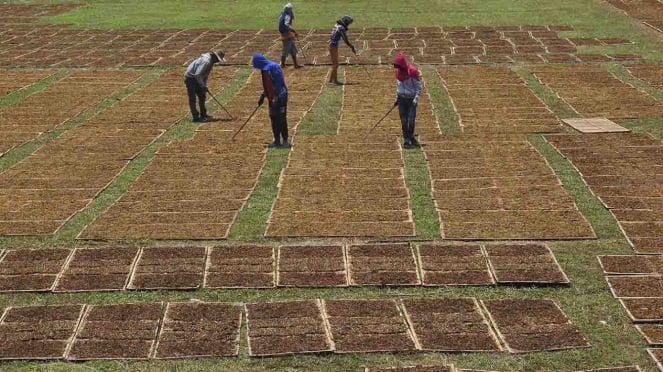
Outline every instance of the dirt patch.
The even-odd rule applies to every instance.
[[[327,317],[330,327],[330,331],[335,344],[335,352],[341,353],[352,352],[379,352],[408,351],[415,350],[415,344],[405,322],[398,309],[397,303],[392,300],[333,300],[324,302]]]
[[[139,249],[127,247],[122,248],[82,249],[76,249],[66,268],[59,278],[54,290],[56,292],[89,291],[98,291],[121,290],[125,289],[129,278],[131,267],[137,256]]]
[[[274,248],[270,246],[257,246],[241,245],[239,246],[232,246],[212,248],[209,254],[205,280],[205,288],[266,288],[273,287],[275,283],[274,276],[274,269],[275,261]]]
[[[577,111],[587,117],[628,118],[639,117],[651,115],[655,116],[663,114],[663,104],[659,103],[652,97],[621,81],[599,66],[587,65],[580,66],[538,66],[532,69],[541,82],[547,85]]]
[[[104,305],[99,306],[93,305],[88,308],[68,356],[69,360],[122,359],[148,359],[150,355],[157,336],[157,332],[161,318],[162,303],[143,303],[137,304]]]
[[[365,372],[453,372],[453,366],[423,366],[419,365],[417,366],[388,367],[367,367]]]
[[[414,252],[408,243],[396,243],[394,244],[352,245],[348,247],[348,263],[350,279],[350,284],[355,285],[380,285],[384,286],[407,285],[417,285],[421,283],[420,279],[418,276]]]
[[[635,250],[639,253],[645,253],[643,254],[652,253],[658,253],[663,252],[663,238],[642,238],[632,237],[634,238],[629,238]]]
[[[454,245],[420,244],[417,248],[419,254],[423,276],[422,281],[423,285],[435,286],[440,285],[493,285],[494,281],[489,271],[486,259],[479,245]]]
[[[631,319],[636,322],[663,321],[663,298],[622,298],[620,301]]]
[[[617,298],[644,298],[663,297],[663,280],[660,275],[643,275],[637,276],[608,276],[607,279],[614,296]]]
[[[509,283],[512,284],[538,283],[543,284],[570,284],[568,279],[557,262],[552,252],[546,245],[538,244],[502,244],[498,245],[486,245],[485,248],[488,255],[488,259],[492,271],[498,283],[503,284]]]
[[[632,66],[628,66],[627,68],[632,75],[637,78],[644,81],[650,85],[658,89],[663,89],[663,66],[659,65],[634,65]]]
[[[616,255],[614,256],[599,256],[599,261],[605,274],[611,275],[624,274],[652,274],[663,273],[663,259],[659,256],[629,255]]]
[[[456,352],[500,351],[500,349],[475,299],[466,298],[460,299],[450,299],[423,299],[403,300],[406,315],[412,326],[418,341],[423,351]]]
[[[46,306],[12,307],[8,309],[0,325],[0,336],[4,342],[0,343],[0,359],[64,359],[66,349],[72,339],[83,308],[83,305],[65,305],[63,306]]]
[[[206,254],[205,248],[201,247],[155,247],[153,248],[144,248],[140,254],[137,264],[130,282],[128,286],[129,289],[193,289],[201,287],[203,279]]]
[[[348,286],[343,246],[279,246],[278,265],[278,286],[310,287],[311,286]]]
[[[46,250],[11,250],[7,252],[0,262],[0,291],[50,291],[72,250],[64,249],[48,249]]]
[[[486,300],[482,302],[487,310],[499,336],[503,339],[509,351],[513,353],[529,352],[547,350],[554,350],[589,347],[588,343],[557,305],[552,300],[544,299],[508,299],[504,300]]]
[[[647,350],[649,354],[652,358],[656,362],[659,369],[663,369],[663,348],[649,348]]]
[[[237,304],[219,303],[169,303],[166,310],[163,327],[159,336],[155,357],[162,358],[205,357],[237,356],[239,351],[240,330],[243,307]]]
[[[24,71],[16,70],[18,71],[3,71],[0,77],[0,98],[16,90],[18,90],[33,84],[38,81],[54,73],[54,70]]]
[[[16,105],[0,110],[0,116],[8,116],[13,112],[24,112],[20,128],[14,128],[10,126],[13,122],[4,122],[0,128],[4,132],[30,132],[30,139],[37,137],[40,133],[51,130],[60,124],[72,118],[87,109],[92,107],[108,96],[139,77],[140,73],[127,71],[117,76],[118,85],[103,83],[104,72],[92,73],[93,83],[81,84],[78,78],[83,75],[91,75],[90,71],[80,74],[76,73],[55,82],[42,91],[36,93]],[[0,148],[0,154],[26,141],[9,142],[7,137],[2,142],[4,148]],[[63,96],[71,97],[67,101],[61,101]],[[97,75],[101,80],[93,79]],[[41,112],[39,108],[47,108]]]
[[[497,132],[502,133],[513,131],[523,133],[538,131],[540,125],[546,125],[544,131],[551,132],[560,131],[561,128],[557,119],[535,95],[527,87],[522,79],[514,72],[504,67],[483,67],[474,69],[460,68],[442,68],[437,71],[443,80],[459,116],[464,130],[470,130],[474,126],[481,127],[483,133]],[[499,123],[494,122],[494,116],[487,112],[482,113],[480,109],[494,105],[497,98],[499,102],[499,107],[506,112],[512,111],[508,108],[529,108],[539,115],[538,121],[529,122],[530,127],[522,126],[512,127],[513,123],[505,122]],[[543,47],[539,45],[523,46],[518,47],[520,53],[527,52],[542,52]],[[493,84],[498,78],[501,84]]]
[[[590,237],[594,235],[589,224],[579,212],[570,196],[565,193],[548,165],[538,152],[523,138],[513,134],[490,138],[485,136],[462,137],[456,136],[426,139],[424,148],[433,184],[433,196],[441,222],[441,233],[444,238],[455,239],[560,239]],[[442,77],[462,84],[464,77],[462,72],[452,75],[445,71],[453,69],[439,69]],[[494,76],[486,75],[482,81],[493,81],[502,78],[498,69]],[[485,112],[494,114],[493,110]]]
[[[248,341],[249,345],[249,356],[263,356],[299,353],[313,353],[328,352],[332,350],[332,346],[327,334],[319,300],[269,303],[255,303],[246,305]]]
[[[639,331],[645,338],[647,342],[651,345],[663,345],[663,325],[659,324],[647,324],[641,325],[636,326]]]
[[[644,24],[649,26],[660,32],[663,32],[663,22],[660,20],[663,19],[663,5],[659,2],[651,0],[637,0],[633,1],[615,0],[609,0],[606,2],[623,11],[629,15],[643,22]]]

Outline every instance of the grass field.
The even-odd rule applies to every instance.
[[[300,299],[443,297],[474,297],[485,299],[513,297],[550,298],[556,300],[591,344],[592,348],[518,355],[500,354],[388,353],[249,358],[247,345],[241,345],[239,358],[138,362],[99,361],[84,363],[44,362],[0,362],[0,370],[42,371],[162,371],[226,370],[231,371],[307,370],[324,371],[359,371],[368,366],[387,366],[455,363],[458,367],[505,371],[571,371],[636,364],[648,372],[657,369],[645,351],[646,345],[609,291],[596,257],[603,254],[629,254],[633,253],[612,215],[590,191],[572,165],[539,135],[530,135],[529,141],[547,160],[595,231],[598,239],[580,242],[554,242],[549,245],[572,283],[571,287],[494,287],[386,288],[372,287],[305,289],[160,291],[141,291],[109,293],[43,294],[0,294],[0,306],[82,303],[105,304],[131,302],[200,300],[205,301],[242,302]],[[649,60],[663,61],[663,36],[597,0],[423,0],[407,3],[391,0],[363,1],[294,1],[297,28],[330,28],[337,16],[347,13],[355,17],[354,27],[389,27],[449,25],[572,25],[577,29],[566,36],[621,37],[635,41],[632,45],[586,49],[593,51],[641,54]],[[68,23],[89,28],[166,28],[273,29],[283,1],[167,1],[89,0],[80,9],[42,21]],[[149,145],[92,203],[73,218],[53,237],[0,237],[0,248],[62,246],[71,248],[82,244],[74,239],[82,229],[125,193],[131,183],[145,170],[157,150],[172,140],[192,138],[195,126],[188,120],[182,120],[173,126],[157,141]],[[277,194],[279,177],[287,161],[289,150],[271,149],[254,191],[230,231],[229,242],[264,242],[263,234],[268,216]],[[416,149],[405,152],[405,175],[419,240],[439,238],[439,223],[431,195],[430,178],[422,150]],[[297,136],[335,135],[342,102],[341,88],[324,87],[319,98],[300,124]],[[157,78],[163,69],[154,69],[131,87],[62,125],[55,131],[19,147],[0,158],[0,171],[7,170],[59,135],[120,98]],[[442,133],[457,133],[461,130],[453,106],[433,67],[421,66]],[[574,116],[573,110],[533,77],[525,65],[515,69],[559,117]],[[649,133],[659,140],[663,138],[663,117],[619,121],[633,130]],[[57,74],[18,94],[0,99],[0,107],[9,106],[71,72],[63,68]],[[624,81],[633,84],[661,100],[663,92],[630,78],[621,64],[608,64],[603,66]],[[225,104],[242,86],[252,70],[244,66],[218,97]],[[174,245],[201,244],[187,241],[164,243]],[[134,241],[126,244],[164,244],[146,241]],[[204,244],[227,244],[219,241]],[[210,103],[211,110],[220,108]]]
[[[403,27],[443,25],[572,25],[576,30],[568,36],[623,37],[635,41],[635,45],[606,48],[591,47],[591,51],[631,52],[640,54],[650,59],[663,60],[663,52],[656,44],[661,42],[661,35],[607,5],[601,0],[562,0],[553,2],[545,0],[423,0],[406,3],[395,0],[371,0],[367,1],[305,1],[293,2],[296,18],[295,27],[302,29],[316,28],[326,30],[332,27],[336,19],[344,14],[351,14],[356,19],[352,27]],[[198,28],[245,29],[275,29],[278,16],[284,1],[268,0],[257,2],[227,1],[169,1],[149,0],[138,2],[131,1],[91,0],[87,5],[72,12],[51,18],[49,22],[72,23],[80,27],[103,28]]]

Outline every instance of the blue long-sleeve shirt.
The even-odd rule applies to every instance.
[[[294,14],[286,11],[284,10],[280,15],[278,22],[278,24],[279,32],[284,36],[286,36],[290,31],[294,31],[293,26],[292,28],[292,23],[294,19]]]
[[[276,97],[287,99],[288,95],[288,92],[284,77],[280,66],[276,63],[267,59],[265,56],[259,53],[254,53],[252,60],[252,66],[257,69],[261,70],[263,76],[267,75],[267,79],[263,79],[263,95],[267,97],[271,100],[274,98],[269,96],[271,91]]]

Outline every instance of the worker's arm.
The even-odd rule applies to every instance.
[[[356,54],[356,50],[354,46],[349,42],[347,35],[345,31],[339,31],[341,32],[341,36],[345,43],[350,47],[354,54]]]

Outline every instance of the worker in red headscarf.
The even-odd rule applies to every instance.
[[[415,129],[416,111],[418,102],[422,89],[420,74],[417,67],[408,63],[403,53],[399,52],[395,57],[393,63],[395,70],[395,74],[397,81],[397,97],[394,103],[394,107],[398,105],[404,140],[404,147],[407,148],[418,146],[418,142],[415,137],[414,133]]]

